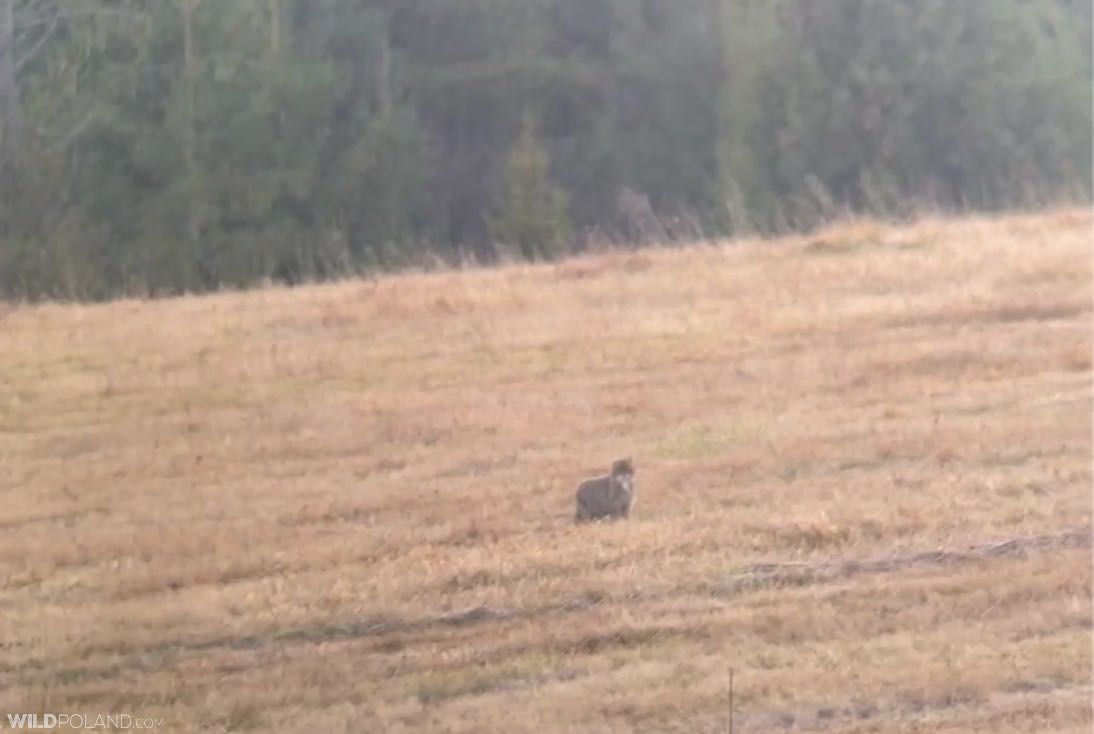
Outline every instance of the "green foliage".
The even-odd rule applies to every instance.
[[[570,235],[570,224],[567,212],[568,196],[549,181],[549,156],[536,137],[531,116],[525,114],[520,134],[507,159],[503,181],[504,190],[499,214],[493,221],[492,232],[498,240],[518,246],[522,255],[528,260],[549,259],[561,254],[567,247]]]
[[[468,254],[490,261],[497,241],[514,245],[530,260],[564,253],[578,232],[595,227],[620,240],[634,235],[620,201],[639,201],[653,220],[686,221],[712,233],[809,228],[847,210],[898,217],[924,207],[996,209],[1091,195],[1091,0],[832,0],[820,4],[785,0],[131,0],[0,0],[0,11],[12,7],[13,26],[0,21],[0,297],[106,298],[127,292],[170,293],[247,284],[271,277],[292,283],[361,269],[398,267],[428,249],[446,258]]]
[[[833,205],[882,214],[899,214],[921,205],[966,206],[989,209],[1036,203],[1077,187],[1088,197],[1091,148],[1090,46],[1069,18],[1075,13],[1065,2],[1008,0],[971,4],[958,0],[913,0],[909,2],[838,0],[821,4],[727,0],[723,20],[727,45],[721,158],[728,201],[749,223],[763,229],[812,226],[829,215]]]

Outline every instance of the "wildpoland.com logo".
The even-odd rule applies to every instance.
[[[139,729],[152,729],[163,725],[163,718],[143,717],[134,717],[128,714],[54,714],[50,713],[40,714],[34,713],[14,714],[8,713],[7,718],[10,729],[41,730],[50,730],[64,728],[82,730],[107,729],[114,730]]]

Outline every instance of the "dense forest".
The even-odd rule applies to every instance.
[[[271,279],[290,282],[427,262],[492,262],[501,257],[543,259],[605,243],[640,244],[746,232],[770,233],[809,227],[849,211],[898,218],[924,208],[991,210],[1091,197],[1091,0],[292,0],[0,0],[0,298],[105,298],[120,294],[198,291]]]

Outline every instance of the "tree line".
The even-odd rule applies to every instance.
[[[266,278],[290,282],[433,260],[492,262],[502,255],[544,260],[604,242],[635,244],[808,228],[847,211],[897,217],[928,207],[992,210],[1091,196],[1091,0],[217,0],[0,0],[0,298],[105,298],[128,292],[162,294],[246,285]]]

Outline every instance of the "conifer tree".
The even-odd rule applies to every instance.
[[[532,116],[526,113],[523,117],[520,133],[510,152],[506,162],[500,211],[492,223],[492,231],[497,240],[517,246],[527,260],[550,259],[560,254],[567,248],[570,235],[570,224],[567,212],[569,202],[567,195],[549,180],[549,156],[537,137]]]

